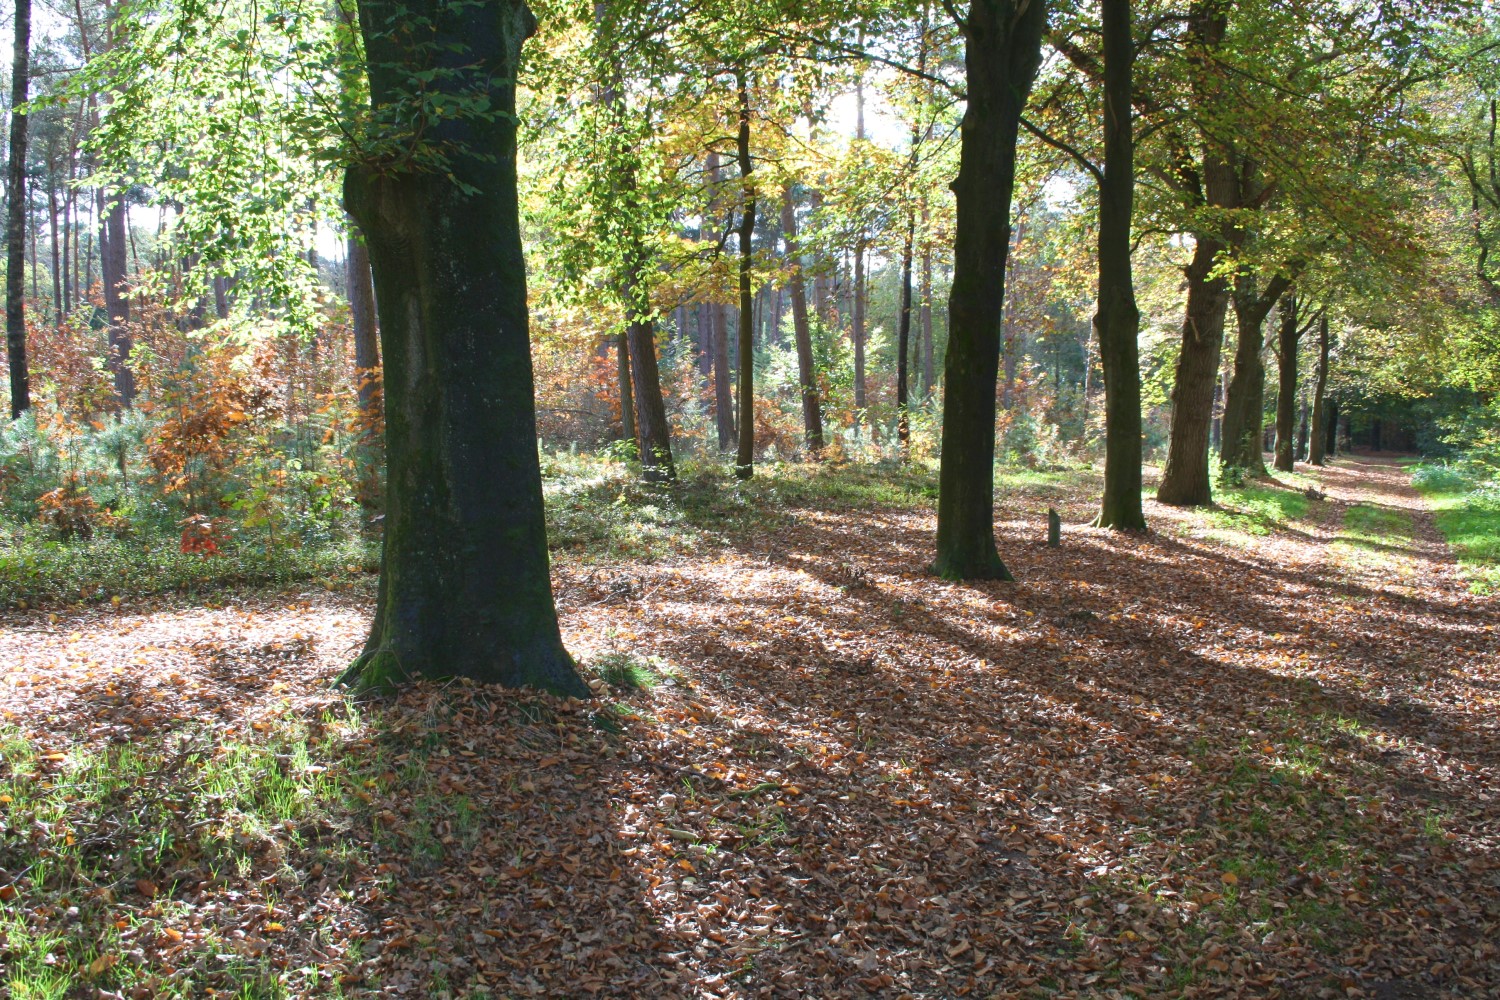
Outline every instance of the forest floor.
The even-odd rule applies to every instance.
[[[186,598],[166,596],[0,613],[0,985],[12,998],[205,996],[730,997],[1500,997],[1500,618],[1494,598],[1472,594],[1399,463],[1343,458],[1328,469],[1230,493],[1210,512],[1147,506],[1154,532],[1135,538],[1087,528],[1099,482],[1095,473],[1010,473],[1000,481],[1000,549],[1020,583],[947,583],[924,574],[934,527],[930,473],[771,473],[748,494],[720,479],[688,481],[672,496],[601,480],[589,496],[668,528],[636,558],[565,541],[554,569],[565,636],[602,696],[586,705],[459,684],[414,686],[398,698],[351,701],[328,684],[358,648],[372,607],[372,583]],[[1064,516],[1062,548],[1044,546],[1047,506]]]

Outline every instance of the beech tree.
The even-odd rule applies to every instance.
[[[7,178],[7,229],[6,338],[10,385],[10,406],[12,418],[17,418],[31,407],[25,321],[25,256],[28,188],[26,181],[27,129],[29,116],[20,110],[27,101],[30,77],[29,61],[31,0],[17,0],[14,21],[8,173]]]

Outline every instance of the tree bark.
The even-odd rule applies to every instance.
[[[726,453],[736,449],[736,433],[731,382],[727,321],[724,306],[718,302],[710,303],[711,332],[711,364],[714,386],[716,427],[719,452]],[[709,151],[706,160],[706,177],[713,193],[710,199],[710,212],[719,207],[720,167],[717,152]]]
[[[661,385],[656,345],[656,325],[650,311],[649,294],[642,272],[643,250],[638,244],[628,265],[625,282],[631,314],[627,318],[626,336],[634,412],[635,437],[646,481],[657,483],[673,482],[676,477],[671,445],[670,430]]]
[[[1242,276],[1236,279],[1232,296],[1237,323],[1237,341],[1233,372],[1226,395],[1221,463],[1225,470],[1236,469],[1253,478],[1268,475],[1263,458],[1265,367],[1262,357],[1264,349],[1264,323],[1271,310],[1290,287],[1293,278],[1278,273],[1268,282],[1264,292],[1259,292],[1253,276]]]
[[[739,229],[739,273],[738,414],[739,437],[735,473],[740,480],[753,477],[755,442],[753,358],[753,337],[752,242],[756,217],[756,189],[751,176],[754,168],[750,153],[750,126],[751,106],[748,84],[744,74],[739,73],[736,80],[739,96],[739,115],[737,137],[737,152],[742,190],[743,204]]]
[[[613,337],[616,356],[617,374],[617,387],[621,424],[621,441],[636,442],[635,414],[628,335],[625,329]]]
[[[439,0],[360,0],[359,9],[374,111],[378,117],[411,98],[411,67],[426,65],[435,52],[456,69],[426,87],[456,97],[482,86],[499,114],[429,122],[426,134],[446,152],[446,170],[400,171],[378,164],[356,164],[345,173],[345,203],[369,242],[386,375],[387,513],[377,608],[369,639],[344,679],[364,687],[383,687],[414,676],[458,676],[579,696],[589,695],[562,644],[551,588],[536,434],[525,281],[516,186],[515,85],[522,43],[535,30],[535,19],[520,0],[465,5]]]
[[[11,116],[9,137],[7,239],[6,332],[12,418],[18,418],[31,407],[26,337],[24,293],[25,271],[24,255],[27,217],[27,196],[25,170],[28,133],[28,116],[14,111],[28,100],[29,82],[29,49],[31,0],[16,0],[12,65]]]
[[[1131,34],[1131,0],[1102,0],[1104,75],[1103,117],[1105,160],[1099,183],[1098,278],[1098,305],[1093,324],[1098,340],[1105,390],[1106,460],[1101,511],[1095,521],[1096,526],[1135,531],[1146,530],[1142,501],[1142,423],[1138,341],[1140,317],[1134,293],[1131,259],[1131,231],[1134,185],[1134,157],[1131,80],[1135,49]]]
[[[799,388],[804,431],[804,444],[812,458],[818,459],[824,445],[819,395],[812,347],[806,288],[799,242],[796,213],[792,188],[788,186],[785,190],[781,213],[783,234],[788,262],[791,270],[789,282],[794,337],[798,363]]]
[[[1319,466],[1325,465],[1329,441],[1326,390],[1329,366],[1330,344],[1328,319],[1326,313],[1319,321],[1318,359],[1315,376],[1314,399],[1310,425],[1311,429],[1308,460],[1310,465]]]
[[[1293,293],[1289,292],[1283,297],[1280,314],[1278,349],[1278,388],[1274,466],[1278,471],[1293,472],[1297,456],[1296,437],[1296,419],[1298,368],[1298,351],[1301,332],[1299,309],[1300,301]]]
[[[922,222],[923,242],[921,259],[920,310],[921,349],[922,359],[922,391],[925,397],[931,397],[935,388],[935,367],[933,337],[932,293],[933,287],[933,259],[930,236],[928,232],[929,210],[925,197],[922,201]]]
[[[62,267],[60,253],[58,220],[59,210],[56,187],[49,169],[48,186],[48,201],[50,236],[50,248],[53,294],[53,324],[60,323],[63,313]]]
[[[897,435],[900,459],[905,462],[909,456],[910,442],[910,429],[908,408],[909,356],[912,323],[913,267],[915,231],[915,208],[909,210],[901,263],[901,283],[898,325],[897,390]]]
[[[1044,0],[972,0],[963,28],[968,102],[961,125],[960,168],[952,187],[957,201],[953,282],[949,302],[950,341],[945,362],[945,392],[936,550],[933,572],[948,579],[1012,579],[996,548],[993,523],[996,391],[1017,140],[1020,117],[1040,64],[1040,40],[1046,21]]]
[[[1172,425],[1165,468],[1156,498],[1161,503],[1180,506],[1204,506],[1212,503],[1208,458],[1209,438],[1229,291],[1226,279],[1210,276],[1218,255],[1226,247],[1220,238],[1201,233],[1197,236],[1194,256],[1186,269],[1187,295],[1180,353],[1175,367],[1172,400]],[[1227,204],[1235,181],[1228,165],[1212,153],[1204,157],[1204,171],[1212,204]]]
[[[380,425],[380,397],[377,391],[380,375],[377,320],[369,249],[360,233],[350,232],[347,242],[347,279],[351,318],[358,406],[361,414],[361,423],[367,432]],[[219,279],[215,278],[216,300],[219,293]]]
[[[112,374],[116,403],[123,408],[130,408],[136,395],[134,374],[128,363],[133,344],[129,329],[129,301],[125,294],[127,277],[127,215],[123,191],[120,196],[102,212],[100,240],[102,277],[106,312],[109,324],[107,365]],[[107,197],[102,190],[99,195],[101,201]]]

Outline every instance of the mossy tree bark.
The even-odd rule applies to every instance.
[[[385,369],[388,471],[387,514],[377,610],[365,650],[344,676],[361,687],[383,687],[416,676],[456,676],[581,696],[588,693],[561,641],[551,589],[536,435],[525,282],[516,188],[514,84],[522,44],[536,24],[522,0],[467,5],[453,0],[360,0],[359,11],[376,118],[425,92],[413,74],[434,64],[443,69],[424,90],[448,91],[460,103],[485,92],[499,115],[471,115],[430,123],[423,139],[444,152],[446,170],[421,170],[366,163],[350,167],[345,178],[345,203],[367,238],[372,261]]]
[[[1104,168],[1099,178],[1098,305],[1093,322],[1098,339],[1105,389],[1106,457],[1103,496],[1096,526],[1132,531],[1147,529],[1142,504],[1142,423],[1138,340],[1140,316],[1134,293],[1130,243],[1134,187],[1134,153],[1131,79],[1135,48],[1131,34],[1131,0],[1102,0],[1103,79]]]
[[[1017,139],[1022,112],[1040,64],[1040,43],[1046,20],[1044,0],[973,0],[963,25],[968,103],[961,125],[960,169],[952,186],[956,197],[954,273],[949,302],[950,339],[944,369],[945,391],[936,549],[932,572],[950,579],[1012,579],[997,551],[993,528],[996,395]]]

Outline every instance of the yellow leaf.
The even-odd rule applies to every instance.
[[[110,969],[118,961],[118,957],[112,954],[102,955],[89,964],[87,972],[91,976],[97,976]]]
[[[1221,876],[1222,881],[1226,884],[1231,885],[1237,884],[1239,878],[1234,873],[1228,872],[1224,872]]]

